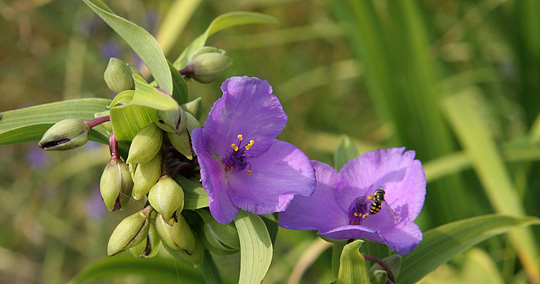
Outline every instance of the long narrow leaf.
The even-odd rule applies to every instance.
[[[173,84],[171,75],[167,60],[157,41],[152,35],[142,28],[131,22],[115,14],[100,0],[82,0],[86,4],[114,30],[121,37],[122,37],[148,67],[159,86],[169,94],[173,94]]]
[[[397,283],[415,283],[439,266],[445,263],[457,255],[471,247],[487,239],[500,234],[508,232],[518,227],[536,224],[540,224],[540,219],[533,217],[516,217],[500,215],[484,215],[486,216],[477,217],[458,221],[447,224],[428,231],[424,234],[424,238],[416,248],[409,254],[404,257],[403,262]]]
[[[45,131],[58,121],[69,118],[78,118],[88,120],[93,119],[95,113],[102,112],[107,110],[107,106],[112,101],[105,99],[78,99],[46,104],[20,109],[3,112],[0,117],[0,145],[4,145],[9,144],[40,140]],[[97,127],[92,130],[90,139],[106,143],[108,139],[104,129],[100,127]]]
[[[267,15],[253,12],[231,12],[220,16],[213,20],[204,33],[195,39],[181,54],[175,61],[173,64],[175,68],[179,69],[186,66],[189,55],[199,48],[203,47],[210,36],[224,29],[235,26],[259,23],[275,24],[279,23],[275,18]]]
[[[234,221],[239,234],[241,259],[239,284],[244,284],[261,283],[263,280],[269,268],[272,259],[273,251],[271,240],[264,222],[262,220],[259,216],[242,211],[241,210]]]
[[[494,209],[499,213],[517,216],[524,216],[525,212],[519,198],[499,151],[486,124],[477,110],[475,98],[480,98],[474,89],[469,89],[457,94],[446,98],[443,102],[443,107],[450,122],[455,131],[460,142],[464,148],[467,155],[471,158],[472,164]],[[540,261],[538,249],[531,230],[526,228],[510,233],[510,239],[517,252],[524,267],[531,278],[536,281],[540,281]]]
[[[112,278],[117,278],[124,277],[128,275],[137,275],[142,276],[153,283],[177,283],[194,284],[203,283],[203,278],[200,272],[195,268],[180,264],[172,259],[159,258],[159,257],[143,259],[139,258],[135,258],[131,255],[123,255],[103,259],[95,262],[78,273],[69,283],[73,284],[80,283],[86,283],[99,280],[110,282]]]

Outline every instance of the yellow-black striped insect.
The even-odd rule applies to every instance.
[[[373,215],[377,213],[382,209],[382,202],[386,201],[384,199],[385,191],[381,188],[380,188],[376,190],[376,191],[373,195],[369,196],[373,199],[373,202],[371,206],[370,207],[369,212],[372,216]]]
[[[394,211],[388,204],[385,199],[385,192],[382,187],[378,189],[371,195],[366,197],[366,199],[371,200],[372,200],[372,203],[369,209],[369,214],[364,214],[361,218],[365,218],[369,216],[369,215],[373,215],[379,213],[382,209],[383,205],[384,206],[387,213],[397,222],[398,218]]]

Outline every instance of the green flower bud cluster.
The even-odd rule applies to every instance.
[[[198,239],[182,214],[184,206],[184,192],[181,186],[171,177],[168,167],[167,155],[172,151],[177,152],[189,159],[193,157],[188,131],[200,126],[198,119],[194,115],[200,116],[201,112],[200,99],[187,103],[177,110],[164,112],[158,111],[156,117],[156,121],[144,127],[136,134],[131,143],[125,163],[118,157],[115,138],[109,141],[112,157],[102,176],[101,190],[104,202],[111,211],[125,208],[126,202],[131,195],[136,200],[140,200],[146,197],[148,206],[141,211],[124,219],[113,232],[109,241],[108,254],[113,255],[129,249],[132,254],[139,257],[151,257],[156,255],[161,244],[174,255],[185,262],[195,266],[201,265],[204,255],[204,247],[202,242]]]

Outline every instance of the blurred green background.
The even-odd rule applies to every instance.
[[[426,230],[452,221],[490,213],[540,216],[540,168],[538,162],[540,156],[540,0],[436,1],[334,0],[144,1],[126,1],[106,1],[113,11],[145,28],[158,38],[170,60],[174,60],[188,43],[200,34],[217,15],[233,11],[255,11],[274,16],[282,24],[244,26],[226,30],[211,37],[208,44],[225,50],[235,63],[224,77],[246,75],[269,80],[289,117],[287,127],[279,138],[297,145],[313,159],[333,164],[333,153],[342,134],[349,135],[361,152],[384,147],[403,146],[415,151],[425,167],[428,183],[425,207],[418,220],[421,229]],[[106,241],[117,223],[131,212],[141,208],[142,204],[134,202],[123,212],[108,213],[99,196],[99,178],[108,158],[107,147],[94,143],[73,151],[52,153],[41,151],[35,143],[0,146],[0,283],[64,283],[84,267],[106,256]],[[121,39],[81,1],[19,0],[0,2],[0,112],[49,102],[88,97],[113,98],[102,79],[109,57],[116,57],[140,66],[140,61]],[[424,283],[539,283],[538,243],[540,228],[532,227],[487,241],[458,257],[426,278]],[[331,283],[330,251],[310,233],[281,230],[279,234],[273,264],[264,283],[286,283],[295,265],[311,263],[300,283]],[[220,95],[221,81],[206,85],[189,82],[190,97],[202,97],[206,113]],[[238,267],[231,259],[217,257],[216,262],[228,264],[222,268],[226,278],[235,281]],[[153,283],[134,275],[106,283]]]

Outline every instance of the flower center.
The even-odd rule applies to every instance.
[[[381,187],[374,194],[367,196],[363,196],[356,198],[350,206],[348,212],[349,225],[360,225],[361,221],[368,217],[370,214],[373,215],[377,213],[381,210],[385,192]]]
[[[251,148],[255,142],[254,140],[250,140],[246,145],[242,146],[242,141],[244,140],[242,134],[237,135],[238,140],[237,143],[230,144],[233,151],[228,152],[226,156],[222,161],[223,165],[224,164],[226,172],[235,170],[236,171],[242,171],[249,166],[249,168],[247,171],[247,175],[251,175],[251,165],[247,160],[245,152]]]

